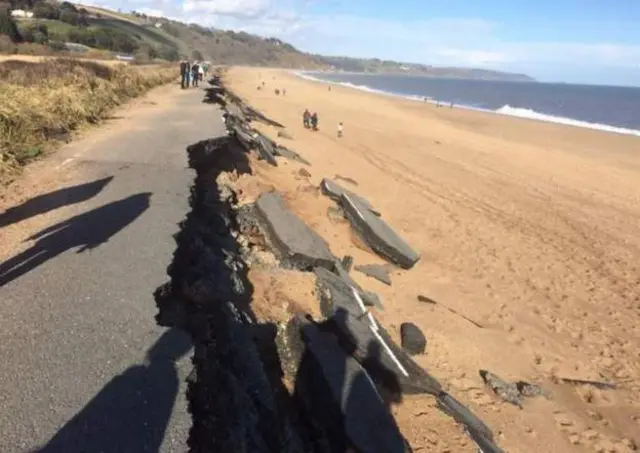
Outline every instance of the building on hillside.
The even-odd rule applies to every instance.
[[[19,9],[15,9],[11,11],[11,15],[12,17],[21,18],[33,18],[33,12]]]

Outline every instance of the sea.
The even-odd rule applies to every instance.
[[[391,75],[315,72],[299,72],[299,76],[308,79],[342,85],[360,90],[402,97],[422,102],[440,103],[457,107],[574,126],[601,130],[616,133],[640,136],[640,87],[630,87],[529,82],[495,81],[439,78],[409,75]]]

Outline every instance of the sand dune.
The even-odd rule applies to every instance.
[[[630,452],[640,440],[640,184],[640,142],[639,138],[431,105],[378,95],[307,81],[281,71],[234,68],[226,75],[229,85],[255,107],[286,126],[293,140],[277,139],[276,130],[265,126],[260,129],[311,161],[311,178],[299,175],[300,164],[283,162],[277,169],[257,162],[258,180],[246,181],[245,197],[271,185],[283,192],[292,209],[329,242],[334,255],[354,255],[356,264],[382,263],[381,259],[354,240],[348,224],[327,217],[327,209],[334,204],[315,189],[323,177],[345,176],[357,182],[349,187],[370,200],[389,222],[423,257],[412,270],[394,270],[391,288],[353,271],[354,279],[382,296],[388,309],[377,316],[393,333],[407,319],[421,326],[428,338],[428,353],[417,360],[448,385],[453,393],[479,413],[499,435],[499,444],[509,452]],[[472,451],[461,434],[447,443],[436,412],[427,398],[408,398],[394,410],[415,451]],[[484,387],[477,371],[483,367],[505,378],[526,380],[541,385],[548,395],[527,401],[522,411],[499,400]],[[618,390],[604,390],[561,383],[560,377],[603,380],[618,383]],[[320,131],[314,132],[302,128],[303,109],[318,111]],[[481,328],[449,310],[416,300],[420,293],[474,320]],[[344,122],[344,137],[336,138],[337,122]],[[286,88],[286,96],[275,96],[274,88]],[[266,89],[255,89],[262,79]]]

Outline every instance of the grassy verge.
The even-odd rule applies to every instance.
[[[170,82],[176,78],[176,67],[155,65],[145,66],[107,66],[99,63],[67,59],[53,59],[41,62],[9,61],[0,62],[0,182],[5,182],[30,161],[69,137],[70,133],[88,124],[94,124],[105,118],[114,107],[156,86]]]

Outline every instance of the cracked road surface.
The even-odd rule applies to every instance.
[[[167,280],[166,270],[176,245],[172,237],[188,210],[189,189],[195,175],[187,167],[186,146],[225,133],[217,108],[202,103],[202,90],[183,91],[173,86],[160,88],[121,111],[107,125],[60,149],[56,154],[28,168],[10,201],[0,199],[0,412],[0,452],[186,452],[190,423],[185,394],[185,379],[191,368],[189,340],[182,333],[157,327],[154,318],[157,311],[152,294],[155,288]]]

